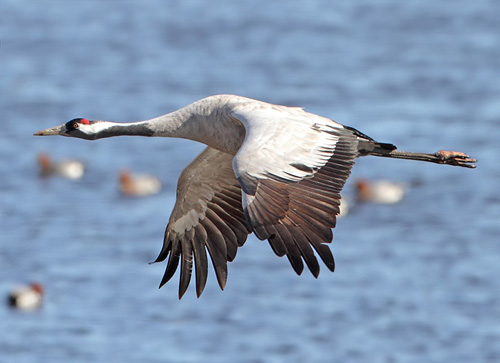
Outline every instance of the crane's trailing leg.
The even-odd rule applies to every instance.
[[[445,164],[470,168],[476,168],[474,164],[477,160],[462,152],[440,150],[432,154],[401,151],[394,149],[390,150],[385,148],[376,148],[368,154],[376,156],[423,161],[431,162],[439,164]]]
[[[368,155],[393,158],[431,162],[439,164],[445,164],[470,168],[476,168],[474,164],[477,160],[462,152],[440,150],[432,154],[401,151],[394,145],[389,143],[381,143],[376,141],[370,137],[354,128],[345,125],[344,128],[352,132],[358,139],[358,148],[359,156],[364,156]]]

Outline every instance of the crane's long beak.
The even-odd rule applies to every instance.
[[[35,136],[40,136],[59,135],[63,135],[63,137],[66,133],[65,134],[66,129],[65,125],[61,125],[59,126],[58,126],[39,131],[33,134]]]

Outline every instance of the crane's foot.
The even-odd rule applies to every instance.
[[[474,168],[477,166],[473,164],[478,160],[470,158],[470,156],[466,154],[461,152],[452,151],[439,150],[434,155],[440,159],[440,163],[458,166],[470,168]]]

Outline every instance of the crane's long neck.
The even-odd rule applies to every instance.
[[[154,132],[148,128],[147,121],[124,123],[113,122],[107,121],[97,121],[92,127],[93,132],[89,138],[94,139],[108,138],[109,137],[130,135],[131,136],[153,136]]]
[[[201,142],[216,149],[229,153],[235,154],[244,139],[245,133],[243,125],[232,117],[228,113],[224,103],[219,104],[203,99],[171,113],[148,120],[128,123],[116,123],[105,121],[97,122],[95,125],[96,130],[94,138],[101,138],[126,135],[170,137],[183,138]]]
[[[122,123],[106,121],[97,121],[93,126],[93,131],[96,139],[118,136],[153,136],[178,137],[176,134],[177,130],[181,127],[185,120],[169,116],[172,114],[168,114],[148,120],[135,122]]]

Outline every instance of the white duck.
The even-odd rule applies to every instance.
[[[44,290],[43,286],[39,283],[32,283],[28,285],[19,286],[10,292],[7,299],[9,306],[23,310],[32,310],[40,308],[42,305],[43,300]]]
[[[127,196],[135,196],[139,197],[152,195],[157,194],[160,192],[162,186],[160,180],[152,175],[140,174],[133,174],[126,170],[122,170],[119,174],[119,188],[122,195]]]
[[[79,179],[83,176],[85,171],[85,167],[84,163],[78,160],[72,159],[63,160],[55,162],[50,157],[47,153],[40,153],[38,156],[39,173],[40,177],[59,176],[68,179]]]
[[[408,186],[406,183],[400,183],[387,180],[376,180],[358,179],[355,184],[355,186],[357,201],[362,202],[369,202],[379,204],[395,204],[400,202],[403,198],[407,190]]]

